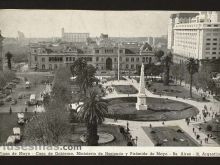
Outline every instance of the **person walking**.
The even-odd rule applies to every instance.
[[[193,132],[195,132],[195,128],[193,126]]]
[[[12,109],[10,105],[9,113],[11,116],[12,113]]]

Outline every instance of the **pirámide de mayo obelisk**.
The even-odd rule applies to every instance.
[[[145,85],[144,70],[144,65],[142,62],[141,71],[139,86],[139,92],[137,96],[137,100],[136,107],[137,110],[147,110],[148,107],[146,103],[146,96],[147,98],[145,91]]]

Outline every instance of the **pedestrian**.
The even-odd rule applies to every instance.
[[[149,127],[152,128],[152,125],[150,123]]]
[[[27,107],[25,107],[25,112],[27,112]]]
[[[198,130],[199,128],[199,131],[201,131],[201,127],[199,126]]]
[[[195,132],[195,128],[193,126],[193,132]]]
[[[9,113],[12,114],[12,109],[10,105]]]
[[[163,120],[162,125],[165,125],[164,121]]]
[[[202,140],[200,140],[200,144],[202,145]]]

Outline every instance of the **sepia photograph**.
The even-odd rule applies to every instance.
[[[30,147],[31,151],[36,146],[50,146],[57,147],[57,150],[80,150],[84,147],[119,147],[126,147],[131,151],[140,146],[143,150],[148,147],[161,148],[163,152],[170,147],[180,148],[184,151],[186,147],[219,147],[220,143],[220,11],[162,11],[157,10],[125,11],[71,10],[44,10],[0,9],[0,145],[7,150],[9,146],[20,147]],[[187,153],[181,153],[181,156],[192,156]],[[220,152],[213,154],[220,157]],[[63,145],[63,149],[58,148]],[[5,155],[0,150],[1,155]]]

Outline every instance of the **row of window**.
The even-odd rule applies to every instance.
[[[114,50],[112,49],[105,49],[104,52],[110,54],[114,53]],[[95,52],[97,54],[101,53],[100,52],[100,50],[96,49]],[[123,50],[119,50],[120,53],[123,53]]]
[[[58,62],[63,61],[63,57],[49,57],[49,61],[53,61]]]

